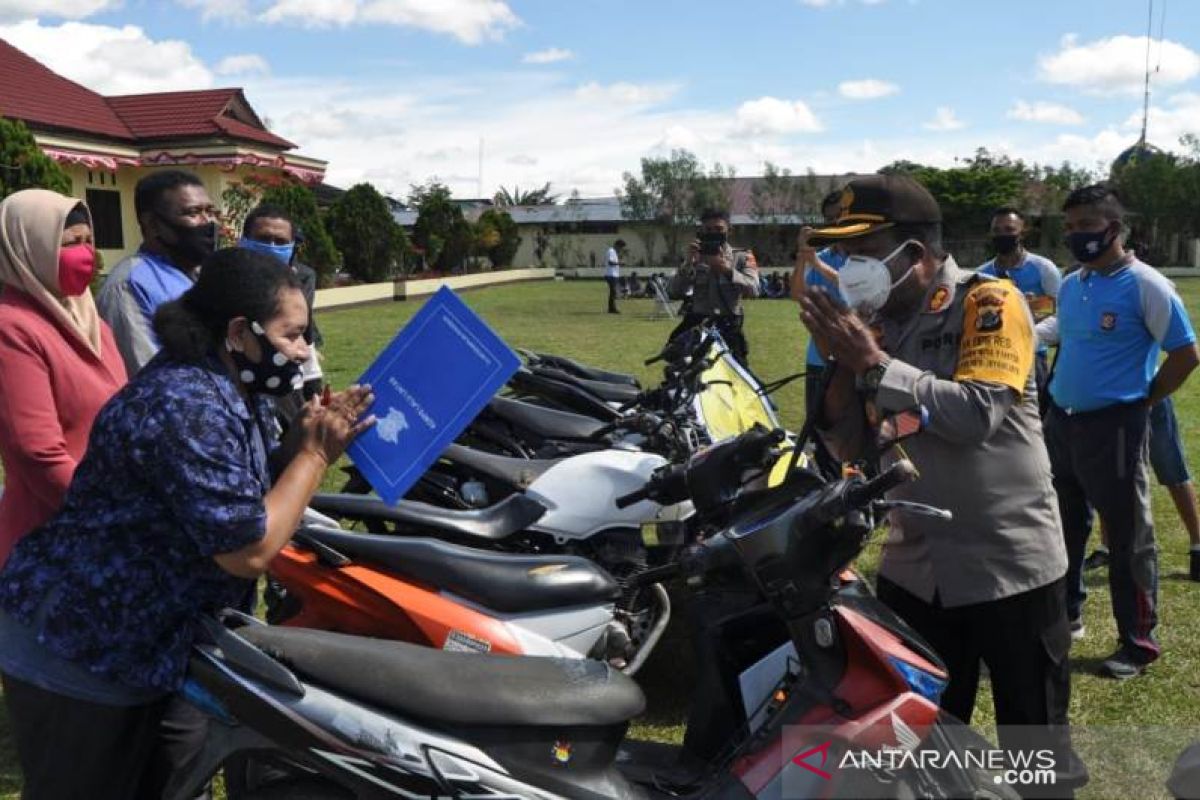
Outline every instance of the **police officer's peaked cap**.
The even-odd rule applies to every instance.
[[[928,190],[912,177],[898,174],[864,176],[852,181],[841,191],[839,217],[833,225],[816,229],[810,237],[809,242],[818,246],[836,241],[860,237],[899,224],[939,224],[943,221],[940,207]]]

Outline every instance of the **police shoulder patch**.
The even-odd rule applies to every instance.
[[[927,309],[928,312],[938,313],[945,308],[949,300],[950,292],[946,286],[941,286],[936,289],[930,299]]]

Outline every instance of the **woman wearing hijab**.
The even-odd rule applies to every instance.
[[[126,381],[126,372],[109,328],[99,317],[89,287],[96,266],[91,219],[85,204],[51,191],[34,189],[17,192],[0,202],[0,394],[0,456],[4,469],[4,489],[0,499],[0,565],[18,540],[51,517],[62,506],[68,485],[84,452],[93,421],[101,407]]]

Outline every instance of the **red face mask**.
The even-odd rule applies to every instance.
[[[81,295],[88,287],[94,274],[95,266],[95,252],[90,244],[77,244],[61,248],[59,255],[58,285],[62,295],[67,297]]]

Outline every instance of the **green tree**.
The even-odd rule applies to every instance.
[[[406,246],[406,239],[403,229],[397,224],[383,195],[368,183],[361,183],[352,187],[334,202],[329,211],[328,220],[331,234],[342,255],[345,268],[356,279],[367,282],[380,282],[392,278],[397,268],[402,264]]]
[[[475,237],[471,225],[464,217],[461,209],[452,200],[449,188],[433,179],[425,185],[415,185],[410,188],[409,205],[418,209],[418,214],[413,233],[413,243],[424,252],[427,266],[445,272],[460,270],[475,244]]]
[[[321,287],[330,285],[334,274],[342,263],[342,259],[318,209],[314,193],[306,185],[288,181],[281,181],[272,185],[266,186],[261,196],[261,202],[277,205],[287,210],[303,240],[297,258],[317,271]]]
[[[724,207],[728,205],[729,182],[734,175],[733,168],[716,164],[707,173],[695,154],[683,149],[672,150],[669,158],[642,158],[640,177],[628,172],[623,174],[624,187],[617,190],[624,218],[633,221],[653,220],[662,232],[667,246],[669,260],[676,261],[681,258],[681,245],[685,238],[690,239],[700,213],[706,207]]]
[[[1147,149],[1130,158],[1121,160],[1112,167],[1109,181],[1128,208],[1134,212],[1132,220],[1132,236],[1141,257],[1151,263],[1164,265],[1186,259],[1188,254],[1183,252],[1184,242],[1200,235],[1200,214],[1197,210],[1197,200],[1200,196],[1200,161],[1188,153],[1182,155]],[[1185,137],[1180,143],[1189,150],[1194,142]]]
[[[493,198],[494,204],[499,207],[553,205],[559,197],[551,193],[551,187],[549,181],[540,188],[523,192],[516,185],[511,192],[506,188],[501,186]]]
[[[763,166],[763,175],[751,186],[751,216],[757,224],[757,241],[754,246],[760,265],[782,263],[784,255],[794,246],[800,220],[815,221],[819,218],[821,195],[815,173],[810,168],[804,177],[795,176],[786,168],[782,169],[768,160]]]
[[[516,223],[507,212],[495,209],[487,209],[481,215],[476,224],[476,241],[480,252],[488,257],[494,269],[510,267],[522,240]]]
[[[943,224],[947,238],[971,238],[980,236],[986,229],[993,211],[1001,206],[1018,204],[1022,199],[1029,173],[1024,163],[1004,157],[994,157],[984,149],[978,149],[974,157],[951,169],[942,169],[901,161],[886,166],[879,172],[909,174],[924,185],[937,200],[942,210]]]
[[[31,188],[48,189],[69,196],[73,187],[70,178],[60,165],[39,149],[32,135],[23,122],[0,117],[0,199],[20,190]]]

